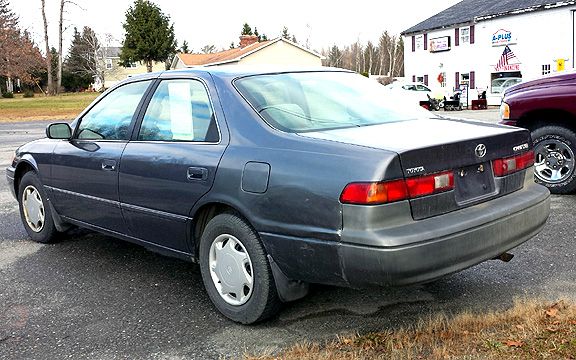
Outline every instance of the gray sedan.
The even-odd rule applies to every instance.
[[[408,105],[375,82],[348,71],[326,68],[309,70],[261,72],[237,67],[162,72],[130,78],[104,93],[71,124],[57,123],[47,127],[47,137],[21,146],[7,172],[8,183],[19,203],[22,220],[31,239],[41,242],[51,242],[73,225],[90,229],[138,244],[160,253],[199,263],[205,287],[216,308],[231,320],[247,324],[263,320],[277,313],[282,303],[306,296],[310,282],[355,287],[426,282],[494,258],[509,260],[508,251],[537,234],[549,215],[549,191],[533,182],[533,150],[529,132],[518,128],[439,118],[416,106]]]

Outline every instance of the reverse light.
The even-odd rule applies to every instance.
[[[515,156],[499,159],[493,161],[493,172],[496,177],[500,177],[528,168],[534,164],[534,151],[528,151],[528,152]]]
[[[417,177],[409,178],[405,180],[397,180],[381,182],[369,182],[351,183],[346,186],[342,192],[340,199],[341,203],[364,205],[371,205],[389,203],[423,196],[450,190],[454,188],[454,178],[452,170],[440,173]]]

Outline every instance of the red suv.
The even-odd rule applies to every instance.
[[[572,72],[543,78],[519,84],[507,89],[504,94],[500,110],[501,124],[516,126],[531,130],[535,154],[535,177],[536,181],[548,187],[552,193],[563,194],[573,192],[576,188],[576,168],[576,72]]]

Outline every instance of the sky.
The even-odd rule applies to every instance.
[[[244,23],[257,28],[260,34],[265,34],[270,38],[278,37],[285,25],[301,44],[309,43],[311,48],[319,51],[335,44],[339,46],[348,45],[358,40],[376,42],[384,30],[397,34],[460,1],[456,0],[365,1],[357,3],[353,1],[295,0],[288,1],[258,0],[181,1],[176,0],[153,0],[173,22],[179,47],[185,39],[193,51],[198,52],[205,45],[215,45],[217,49],[228,49],[233,40],[237,46],[240,32]],[[111,45],[120,45],[124,35],[122,25],[125,19],[125,12],[133,4],[134,0],[74,0],[66,4],[64,42],[65,51],[70,45],[74,27],[91,26],[105,44],[109,40]],[[41,0],[9,0],[11,8],[20,18],[20,26],[30,31],[40,48],[44,50],[43,27],[41,12]],[[50,45],[57,48],[57,36],[59,0],[46,0]]]

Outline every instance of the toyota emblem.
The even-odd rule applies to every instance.
[[[478,144],[475,149],[475,154],[480,158],[484,157],[486,154],[486,146],[483,144]]]

